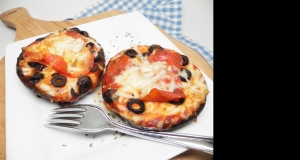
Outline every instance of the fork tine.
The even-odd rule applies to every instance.
[[[71,129],[75,129],[73,128],[77,126],[64,124],[58,123],[59,124],[53,123],[47,123],[43,125],[47,127],[57,128],[64,129],[69,129],[67,128]]]
[[[60,119],[53,118],[45,120],[52,123],[59,123],[66,124],[77,125],[81,124],[81,122],[77,120],[64,119]]]
[[[67,107],[69,108],[56,108],[51,111],[54,112],[58,112],[56,113],[63,112],[85,112],[86,110],[86,108],[80,107],[69,107],[71,108]]]
[[[65,118],[63,117],[70,118],[81,118],[85,117],[81,114],[78,114],[64,113],[63,114],[59,112],[59,113],[50,114],[48,115],[49,117],[58,118]]]

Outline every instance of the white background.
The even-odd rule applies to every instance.
[[[95,3],[100,0],[0,0],[0,14],[10,9],[19,7],[23,7],[27,9],[31,17],[38,19],[44,20],[55,21],[59,21],[63,20],[67,18],[72,18],[78,13],[87,7]],[[213,0],[182,0],[182,33],[202,45],[213,51]],[[7,26],[1,21],[0,24],[0,59],[5,55],[5,51],[6,45],[14,42],[16,30]]]

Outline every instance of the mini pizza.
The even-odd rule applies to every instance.
[[[148,46],[144,45],[140,45],[123,50],[110,59],[107,65],[102,78],[102,94],[106,108],[111,111],[116,113],[123,119],[130,124],[141,129],[148,130],[156,130],[161,131],[174,129],[185,125],[194,120],[200,113],[204,107],[206,102],[206,98],[209,92],[205,79],[199,68],[192,63],[187,56],[180,54],[174,50],[163,48],[159,45],[154,45]]]
[[[100,44],[85,31],[82,31],[74,27],[75,28],[64,29],[56,31],[42,38],[37,39],[27,46],[22,48],[22,52],[17,59],[16,71],[19,78],[24,85],[31,90],[38,96],[48,99],[52,102],[56,102],[61,105],[73,103],[83,97],[87,94],[95,90],[98,85],[105,67],[105,62],[104,51]]]

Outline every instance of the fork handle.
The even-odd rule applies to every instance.
[[[208,143],[213,144],[213,138],[209,136],[194,135],[190,134],[177,133],[171,132],[161,132],[149,131],[135,130],[127,129],[129,130],[136,133],[145,135],[157,138],[174,139],[190,140],[197,141],[204,141]]]
[[[179,133],[169,132],[165,132],[149,131],[145,131],[138,129],[123,125],[119,123],[117,123],[111,120],[113,125],[118,128],[120,128],[131,131],[132,132],[149,136],[157,138],[164,138],[171,139],[169,138],[175,139],[173,138],[179,139],[201,141],[205,141],[211,144],[213,144],[213,137],[209,136],[198,135],[188,134]]]
[[[111,129],[116,131],[120,132],[133,136],[145,139],[150,140],[157,142],[163,143],[176,146],[183,147],[189,149],[199,150],[210,154],[213,154],[213,147],[211,145],[207,144],[198,144],[198,145],[194,142],[193,144],[187,143],[185,143],[178,141],[167,139],[150,136],[144,135],[145,134],[140,134],[121,128],[117,128],[119,127],[112,126]]]

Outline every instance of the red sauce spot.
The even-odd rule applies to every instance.
[[[170,120],[172,120],[171,116],[167,116],[165,119],[163,126],[163,128],[167,128],[172,127],[170,126],[172,121]]]
[[[151,119],[150,121],[146,122],[145,126],[146,124],[146,127],[155,127],[156,129],[158,122],[159,122],[164,119],[161,117],[157,117],[159,118]]]
[[[193,65],[193,69],[196,70],[197,68],[197,66],[195,65]]]

